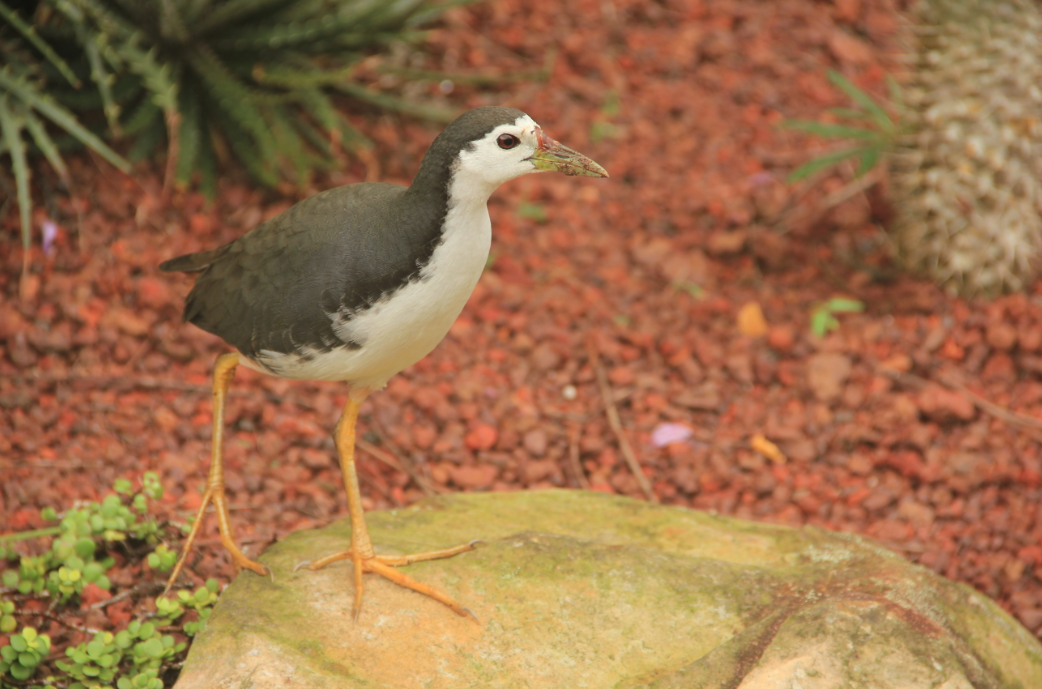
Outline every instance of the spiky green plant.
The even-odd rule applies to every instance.
[[[46,0],[60,11],[61,17],[46,28],[54,34],[70,33],[82,50],[78,60],[69,60],[75,70],[98,85],[91,105],[100,105],[112,131],[133,139],[131,158],[150,156],[164,141],[169,149],[168,171],[183,184],[199,173],[204,190],[214,192],[219,161],[232,153],[257,181],[271,186],[285,177],[304,179],[316,168],[330,163],[337,142],[358,142],[362,137],[334,106],[333,96],[340,94],[375,105],[444,120],[452,113],[373,91],[351,79],[361,59],[392,41],[415,41],[423,35],[417,28],[455,0],[142,0]],[[83,99],[82,94],[68,89],[56,95],[70,103]]]
[[[31,189],[28,156],[30,142],[39,150],[65,183],[69,182],[67,169],[51,131],[62,131],[124,171],[129,171],[129,164],[92,132],[80,124],[75,115],[48,95],[47,67],[51,68],[57,79],[63,79],[72,87],[79,87],[79,81],[69,66],[38,33],[33,25],[5,3],[0,1],[0,72],[0,158],[8,157],[14,177],[19,212],[23,253],[23,277],[27,268],[31,238]],[[49,132],[48,123],[53,127]]]
[[[873,98],[836,70],[828,70],[828,80],[851,99],[854,108],[833,108],[828,111],[840,122],[830,123],[811,120],[786,120],[781,123],[783,127],[802,131],[826,138],[854,141],[854,145],[824,154],[800,166],[787,177],[790,182],[798,181],[850,159],[859,159],[856,176],[864,175],[879,162],[881,157],[894,149],[901,134],[900,124]],[[893,78],[887,80],[891,100],[899,107],[901,100],[900,90]]]

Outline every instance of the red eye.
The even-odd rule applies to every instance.
[[[516,136],[511,134],[502,134],[497,138],[497,142],[500,148],[509,150],[515,147],[520,143],[520,139]]]

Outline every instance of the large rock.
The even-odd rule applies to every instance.
[[[369,574],[360,621],[351,620],[352,590],[349,562],[336,563],[319,572],[293,571],[295,563],[345,548],[350,538],[346,519],[324,529],[294,533],[260,558],[275,572],[275,582],[244,572],[223,594],[207,628],[195,641],[176,689],[254,688],[450,688],[481,687],[569,689],[590,688],[820,689],[831,688],[1037,689],[1042,686],[1042,645],[989,599],[969,588],[945,580],[855,536],[753,523],[592,493],[551,491],[460,495],[429,501],[408,509],[371,513],[368,520],[378,552],[401,553],[443,548],[481,537],[488,545],[451,559],[411,565],[404,571],[451,594],[473,610],[482,622],[458,617],[442,605]]]

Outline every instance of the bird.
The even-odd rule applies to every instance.
[[[488,106],[468,110],[449,124],[430,145],[410,186],[373,182],[357,183],[326,190],[303,200],[224,246],[170,259],[158,265],[161,271],[199,274],[185,301],[183,320],[220,337],[235,350],[217,356],[212,376],[213,428],[210,466],[202,503],[166,585],[169,592],[183,568],[211,503],[215,507],[221,540],[237,569],[270,576],[268,568],[244,555],[236,544],[226,501],[222,445],[227,392],[238,366],[293,380],[339,381],[347,385],[347,399],[333,433],[346,491],[351,528],[350,548],[301,564],[314,571],[340,560],[351,559],[354,577],[353,617],[357,622],[362,606],[365,573],[373,573],[442,603],[461,616],[474,614],[448,595],[397,570],[415,562],[451,557],[474,549],[479,541],[441,550],[396,556],[376,554],[365,522],[354,459],[356,424],[360,406],[369,394],[383,388],[390,378],[432,352],[461,312],[487,264],[491,240],[491,222],[486,202],[503,183],[530,173],[557,171],[569,176],[609,177],[603,166],[549,137],[529,115],[512,107]]]

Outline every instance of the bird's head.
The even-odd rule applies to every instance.
[[[445,157],[455,184],[461,182],[479,194],[490,194],[495,188],[509,180],[534,172],[555,171],[572,176],[608,177],[608,173],[596,162],[550,138],[530,116],[516,109],[501,107],[482,107],[469,111],[453,121],[431,146],[428,157]]]
[[[530,116],[519,111],[499,113],[505,119],[518,114],[509,121],[498,124],[482,136],[473,140],[460,153],[460,167],[484,176],[492,183],[497,185],[528,173],[546,171],[556,171],[572,176],[608,177],[608,173],[596,162],[550,138]]]

